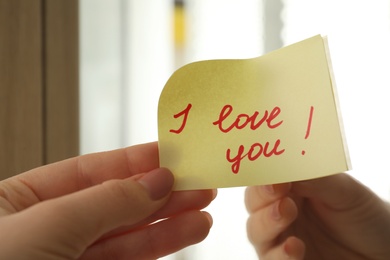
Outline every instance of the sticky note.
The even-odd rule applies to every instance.
[[[326,39],[318,35],[313,37],[277,50],[256,58],[239,60],[208,60],[191,63],[180,68],[168,80],[161,94],[158,109],[158,126],[160,166],[169,168],[175,176],[175,190],[184,190],[259,185],[310,179],[346,171],[350,169],[349,157],[344,135]]]

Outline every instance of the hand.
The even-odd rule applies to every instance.
[[[98,153],[74,158],[32,170],[0,182],[0,259],[153,259],[166,255],[203,240],[207,235],[211,226],[211,216],[199,210],[208,205],[216,195],[213,190],[177,192],[171,192],[174,180],[172,175],[167,169],[159,168],[157,143],[151,143],[108,152]]]
[[[347,174],[339,174],[331,176],[307,181],[246,188],[246,205],[250,215],[247,225],[249,238],[261,259],[357,259],[390,259],[390,210],[389,205],[378,197],[374,193]]]

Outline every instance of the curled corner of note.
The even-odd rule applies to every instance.
[[[343,137],[332,78],[330,76],[330,67],[323,38],[319,35],[253,59],[241,60],[214,60],[191,63],[177,70],[168,81],[161,94],[158,111],[158,121],[160,166],[171,169],[176,178],[175,190],[203,189],[276,183],[320,177],[348,170],[348,155]]]

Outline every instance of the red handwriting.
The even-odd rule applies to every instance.
[[[228,104],[223,107],[219,115],[219,119],[212,123],[217,126],[222,133],[227,133],[234,129],[240,130],[248,126],[251,130],[255,130],[265,124],[270,129],[275,129],[283,123],[283,120],[279,120],[278,117],[280,115],[281,111],[280,107],[275,106],[271,111],[265,110],[261,117],[259,111],[256,111],[251,115],[243,113],[237,115],[236,117],[232,116],[233,106]],[[255,161],[262,155],[267,158],[275,155],[282,155],[285,149],[279,149],[280,142],[279,138],[272,146],[269,141],[264,144],[254,143],[245,154],[245,146],[240,144],[237,153],[234,157],[230,148],[226,152],[226,159],[232,164],[231,168],[233,173],[238,174],[242,160],[247,157],[249,161]]]
[[[186,108],[182,111],[174,115],[174,118],[177,118],[183,116],[183,121],[179,129],[176,130],[172,129],[171,128],[170,132],[178,134],[180,134],[183,130],[184,129],[187,122],[189,112],[192,107],[192,104],[188,104]]]
[[[233,173],[236,174],[238,173],[240,168],[241,162],[245,157],[248,157],[248,160],[253,161],[257,159],[262,155],[265,157],[270,157],[274,155],[280,155],[284,153],[285,149],[279,149],[280,142],[279,138],[274,144],[271,150],[272,151],[269,151],[270,147],[270,142],[267,142],[263,145],[259,143],[254,143],[250,148],[248,152],[244,154],[245,149],[244,145],[240,145],[238,149],[237,155],[234,157],[231,156],[231,149],[227,149],[226,154],[226,159],[232,164],[231,168]]]
[[[310,113],[308,123],[307,129],[305,137],[306,140],[309,137],[311,128],[312,120],[313,116],[314,108],[312,105],[310,108]]]
[[[220,111],[218,119],[212,123],[223,133],[228,133],[234,129],[239,130],[243,129],[247,127],[253,130],[259,129],[262,125],[272,130],[280,126],[284,121],[280,119],[281,107],[276,106],[271,110],[265,110],[261,115],[259,111],[255,111],[251,114],[241,113],[233,116],[233,105],[226,104]],[[226,160],[231,163],[231,169],[234,174],[239,173],[240,167],[243,160],[255,161],[261,157],[267,158],[282,155],[285,151],[285,149],[281,148],[281,140],[277,139],[274,143],[268,141],[262,144],[258,142],[253,143],[247,150],[243,144],[239,145],[236,153],[234,153],[232,149],[228,148],[226,151]],[[176,119],[182,116],[182,123],[178,129],[170,129],[170,133],[180,134],[184,129],[187,123],[189,113],[192,107],[192,104],[188,104],[186,108],[173,116]],[[309,137],[310,133],[314,108],[315,107],[311,106],[308,124],[306,131],[305,140]],[[303,150],[302,152],[303,156],[305,153]]]
[[[312,105],[310,108],[310,113],[308,122],[307,129],[305,137],[305,139],[309,139],[308,138],[310,134],[312,122],[313,115],[314,111],[314,107]],[[305,153],[305,150],[302,150],[302,153],[300,154],[305,155],[306,151]]]
[[[217,125],[222,132],[227,133],[234,128],[239,129],[244,129],[249,123],[250,129],[254,130],[258,129],[264,122],[267,124],[268,128],[273,129],[279,126],[283,123],[283,120],[276,122],[274,122],[280,114],[281,110],[278,106],[274,107],[271,112],[267,112],[269,111],[265,109],[264,113],[260,119],[257,119],[260,113],[256,110],[251,116],[243,113],[236,116],[235,120],[228,127],[223,125],[224,122],[231,114],[234,108],[230,105],[225,105],[222,109],[220,113],[219,117],[217,121],[213,122],[214,125]]]

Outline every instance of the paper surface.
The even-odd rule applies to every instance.
[[[160,96],[158,115],[160,166],[169,168],[175,176],[175,190],[201,189],[269,184],[308,179],[329,175],[349,170],[349,158],[338,110],[335,90],[326,41],[319,35],[256,58],[243,60],[211,60],[192,63],[177,70],[167,82]]]

